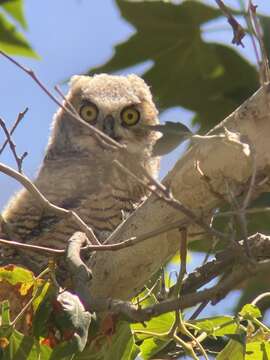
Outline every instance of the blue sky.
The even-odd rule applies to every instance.
[[[105,62],[113,53],[113,45],[126,39],[133,33],[134,29],[119,16],[119,12],[113,0],[49,0],[45,1],[25,0],[25,9],[28,26],[26,36],[42,59],[38,61],[25,58],[18,58],[22,63],[32,68],[50,89],[72,75],[82,73],[89,68]],[[29,154],[24,163],[24,171],[30,178],[34,177],[43,156],[49,133],[52,116],[56,110],[56,105],[40,91],[34,82],[21,71],[4,59],[0,57],[0,72],[1,76],[0,89],[0,115],[10,127],[18,113],[28,106],[29,111],[16,133],[15,138],[19,154],[27,150]],[[232,35],[230,29],[224,20],[207,25],[203,35],[208,41],[216,40],[230,45]],[[0,209],[19,186],[16,182],[0,174]],[[161,120],[175,120],[182,121],[188,124],[192,114],[184,109],[177,108],[168,110],[161,116]],[[184,147],[182,146],[164,159],[162,163],[161,176],[164,176],[182,152]],[[254,63],[254,53],[249,40],[245,39],[245,49],[238,49]],[[270,14],[270,3],[265,0],[257,0],[256,3],[262,13]],[[0,161],[14,167],[14,162],[8,150],[4,152]],[[237,6],[237,1],[225,1],[225,3]],[[140,73],[143,67],[137,67],[131,70]],[[209,4],[215,5],[215,0],[208,0]],[[229,303],[221,303],[220,307],[224,308]],[[3,137],[0,133],[0,145],[3,141]],[[67,91],[64,85],[63,90]],[[196,257],[197,261],[201,257]]]

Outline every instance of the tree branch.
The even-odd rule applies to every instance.
[[[206,219],[216,213],[216,209],[224,205],[224,199],[217,197],[214,193],[224,193],[224,180],[228,181],[232,187],[235,198],[241,198],[252,182],[252,200],[269,188],[269,180],[260,183],[259,179],[268,178],[270,165],[270,144],[266,135],[270,132],[270,117],[267,100],[270,98],[269,85],[266,85],[237,109],[225,120],[211,131],[207,139],[199,139],[176,164],[173,169],[163,181],[163,185],[172,190],[174,198],[202,219]],[[108,296],[115,298],[127,299],[137,294],[153,273],[166,261],[175,254],[179,246],[180,236],[179,231],[171,230],[166,233],[160,234],[148,240],[120,250],[111,257],[102,252],[98,252],[91,257],[88,266],[93,270],[93,279],[90,286],[91,293],[101,297]],[[106,244],[120,243],[126,239],[152,232],[162,224],[167,224],[179,221],[182,228],[187,227],[189,240],[195,240],[191,234],[198,233],[198,228],[183,214],[153,194],[107,239]],[[212,192],[209,186],[199,173],[195,163],[199,163],[204,175],[211,180]],[[256,178],[253,185],[254,171],[254,163],[251,151],[251,147],[256,153]],[[196,239],[205,238],[205,232],[198,235]]]
[[[75,290],[88,309],[100,312],[108,311],[128,317],[129,321],[136,322],[141,322],[149,320],[153,317],[158,316],[164,313],[187,308],[203,302],[209,302],[216,303],[224,297],[241,282],[259,274],[269,271],[270,265],[270,236],[266,236],[258,233],[252,236],[248,240],[253,258],[259,260],[251,271],[247,271],[246,263],[238,261],[242,253],[242,259],[245,259],[244,242],[240,242],[240,251],[225,250],[219,254],[218,258],[198,268],[182,282],[181,291],[181,295],[161,302],[145,308],[141,308],[126,301],[101,297],[96,297],[94,293],[89,296],[89,287],[90,271],[80,258],[80,249],[86,238],[80,233],[76,233],[70,238],[67,251],[69,268],[74,282]],[[197,291],[201,286],[209,282],[214,278],[225,272],[228,268],[232,269],[229,275],[211,288]]]

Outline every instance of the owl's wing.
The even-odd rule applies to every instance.
[[[74,199],[66,199],[62,205],[67,209],[74,211],[78,214],[89,227],[91,227],[98,239],[103,242],[123,220],[129,214],[137,207],[140,201],[134,194],[132,196],[128,195],[126,191],[107,185],[100,194],[92,194],[87,197],[83,197]],[[30,223],[30,218],[29,221],[24,213],[24,223],[17,224],[17,235],[21,232],[24,236],[21,241],[30,244],[54,248],[63,249],[66,247],[67,241],[74,232],[81,230],[71,217],[61,218],[57,216],[42,212],[33,221],[33,214],[28,214],[31,218],[31,229],[29,229]],[[23,250],[19,250],[19,255],[27,258],[27,265],[36,272],[47,265],[48,261],[48,257],[41,255],[36,252],[27,251]]]

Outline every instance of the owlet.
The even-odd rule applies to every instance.
[[[123,219],[123,214],[127,214],[134,210],[141,202],[145,195],[145,189],[118,169],[112,161],[116,158],[133,173],[140,174],[141,165],[151,174],[155,177],[159,166],[159,159],[151,156],[151,150],[157,138],[157,133],[149,130],[145,125],[153,125],[158,123],[157,110],[153,102],[149,88],[142,79],[135,75],[123,76],[114,76],[102,74],[91,77],[87,76],[73,76],[70,82],[70,89],[67,95],[67,99],[78,112],[83,120],[99,129],[118,142],[126,145],[128,151],[122,152],[113,150],[101,141],[85,126],[81,124],[60,108],[54,116],[51,135],[43,162],[35,181],[36,186],[52,203],[67,209],[72,209],[92,228],[98,239],[102,242],[120,223]],[[3,214],[3,218],[6,225],[2,227],[1,237],[26,243],[56,248],[65,248],[68,238],[79,228],[70,220],[61,218],[41,209],[31,194],[23,189],[10,201]],[[15,250],[19,258],[26,257],[28,267],[36,272],[41,270],[47,263],[43,256],[23,250]],[[10,233],[4,230],[10,228]]]

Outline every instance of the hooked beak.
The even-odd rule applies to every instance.
[[[115,139],[115,130],[114,132],[115,121],[114,117],[112,115],[108,115],[104,118],[103,123],[103,132],[112,138]]]

